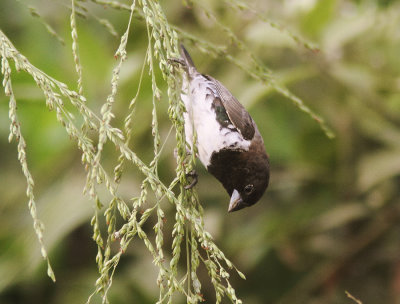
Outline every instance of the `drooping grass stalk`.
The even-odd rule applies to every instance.
[[[13,91],[11,79],[11,68],[7,59],[7,52],[9,51],[3,43],[0,44],[1,64],[1,70],[3,77],[3,84],[5,95],[9,97],[9,117],[11,121],[10,128],[9,143],[13,140],[14,137],[17,142],[18,158],[27,183],[26,194],[28,198],[28,205],[31,216],[33,220],[33,226],[41,248],[41,254],[47,263],[47,275],[54,281],[56,280],[50,262],[44,242],[43,237],[44,226],[37,216],[37,211],[34,193],[34,182],[33,177],[29,169],[27,161],[26,143],[21,130],[21,125],[17,115],[17,102]],[[5,42],[4,37],[0,36],[1,42]]]

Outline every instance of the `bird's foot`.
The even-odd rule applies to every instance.
[[[184,66],[186,65],[184,60],[181,58],[168,58],[167,60],[171,65],[175,64],[173,65],[179,65]]]
[[[190,184],[185,186],[184,188],[187,190],[188,190],[192,188],[197,184],[198,180],[198,175],[196,171],[194,170],[193,170],[186,174],[187,179],[188,178],[191,177],[192,179],[191,183]]]

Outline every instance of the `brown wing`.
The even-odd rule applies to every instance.
[[[238,100],[217,80],[207,75],[206,77],[213,81],[215,84],[217,92],[220,98],[229,118],[232,123],[246,140],[251,140],[255,133],[254,123],[250,115]]]

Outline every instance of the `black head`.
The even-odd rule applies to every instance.
[[[231,179],[226,188],[231,197],[229,205],[228,212],[234,212],[253,205],[258,202],[268,187],[270,175],[269,170],[269,158],[265,150],[263,141],[257,127],[256,128],[255,136],[248,151],[244,151],[238,154],[237,155],[236,161],[239,165],[234,167],[231,173]]]
[[[254,205],[261,198],[269,184],[269,159],[267,155],[261,138],[257,129],[256,134],[256,140],[253,141],[248,151],[233,150],[227,149],[223,149],[212,155],[211,159],[211,163],[206,169],[211,173],[220,181],[231,197],[229,205],[228,212],[236,211]]]
[[[246,174],[241,178],[237,180],[236,185],[233,185],[232,193],[230,193],[231,197],[229,205],[228,212],[234,212],[253,205],[259,201],[268,186],[269,180],[269,166],[265,166],[265,163],[260,163],[258,168],[253,168],[253,170],[244,170]]]

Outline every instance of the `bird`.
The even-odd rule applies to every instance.
[[[193,136],[196,132],[196,143],[198,156],[201,162],[206,168],[223,186],[230,197],[228,212],[234,212],[253,205],[259,201],[269,184],[270,172],[269,157],[265,149],[264,142],[255,122],[243,106],[231,93],[226,87],[213,77],[199,73],[195,66],[191,57],[182,43],[180,49],[181,58],[171,59],[182,67],[184,71],[182,79],[181,98],[187,111],[183,113],[186,142],[193,147]]]

